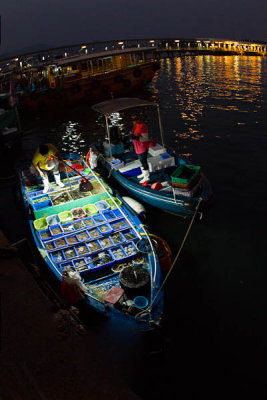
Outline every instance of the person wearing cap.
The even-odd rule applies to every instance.
[[[149,173],[149,169],[147,161],[148,152],[149,146],[148,129],[145,123],[140,120],[137,115],[132,116],[133,127],[131,133],[135,151],[140,161],[142,166],[141,165],[142,174],[137,176],[138,179],[140,179],[140,183],[145,183],[143,182],[149,181],[150,174]]]
[[[42,179],[44,187],[43,193],[47,193],[50,187],[49,186],[48,171],[54,172],[53,173],[56,183],[59,187],[64,187],[64,184],[61,182],[59,170],[59,159],[61,158],[57,149],[53,144],[49,143],[40,146],[37,151],[36,151],[32,160],[33,165]]]

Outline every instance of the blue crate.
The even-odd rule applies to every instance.
[[[101,237],[102,235],[98,228],[94,228],[86,231],[89,233],[90,237],[91,238],[93,239]]]
[[[113,213],[115,212],[111,210],[107,210],[102,213],[104,217],[107,221],[114,220],[116,217],[115,213]]]
[[[100,252],[94,257],[87,258],[87,259],[89,263],[89,268],[94,271],[113,265],[115,262],[113,255],[110,251],[111,250],[108,250]],[[101,255],[102,255],[105,254],[109,257],[109,261],[105,260],[103,256],[101,259]]]
[[[110,251],[112,254],[115,261],[119,261],[128,259],[128,257],[126,253],[124,251],[122,246],[120,245],[113,247]]]
[[[75,250],[77,254],[77,256],[83,257],[84,256],[89,254],[90,252],[89,248],[88,247],[85,243],[80,243],[80,244],[75,246]]]
[[[114,245],[118,245],[126,241],[126,240],[122,232],[115,232],[109,236],[111,237],[111,238],[114,243]],[[116,240],[115,238],[116,236]]]
[[[44,229],[46,230],[42,230],[38,232],[37,231],[40,240],[43,242],[49,240],[53,239],[52,238],[52,236],[49,230],[50,229]],[[46,237],[45,239],[44,234],[48,234],[49,236],[47,239]]]
[[[56,249],[64,247],[68,245],[64,237],[62,238],[61,238],[57,240],[56,240],[53,242],[56,248]],[[64,244],[60,244],[59,242],[64,242]]]
[[[99,240],[92,240],[88,242],[87,241],[87,245],[91,253],[94,253],[100,251],[102,248],[99,242]]]
[[[134,242],[132,241],[130,241],[124,244],[122,244],[123,249],[126,254],[128,258],[131,258],[135,256],[138,252],[137,248],[136,247]],[[128,253],[127,248],[128,250],[130,246],[133,250],[133,253],[131,254]]]
[[[75,231],[81,231],[79,230],[84,229],[84,224],[82,220],[80,219],[78,220],[73,221],[73,224]]]
[[[124,236],[126,241],[130,241],[134,240],[138,237],[135,231],[131,228],[129,229],[127,229],[122,232]],[[129,235],[131,236],[128,236]]]
[[[115,208],[117,209],[112,210],[115,215],[115,218],[121,218],[123,215],[119,208]]]
[[[106,223],[107,224],[103,224],[98,227],[98,228],[101,233],[101,235],[105,235],[111,233],[113,230],[110,224]]]
[[[55,250],[57,251],[53,251],[49,253],[49,257],[51,258],[53,262],[59,263],[63,263],[61,262],[65,261],[65,258],[62,250]]]
[[[92,218],[94,217],[87,217],[83,219],[83,223],[86,228],[94,227],[95,223],[94,219]]]
[[[66,238],[66,242],[67,240],[68,245],[77,245],[75,244],[79,243],[79,241],[76,235],[74,234],[70,234],[72,235],[68,235]],[[74,239],[71,238],[75,238],[76,240],[75,242]]]
[[[41,209],[46,208],[53,205],[52,201],[51,200],[49,195],[48,194],[44,194],[40,196],[36,196],[31,199],[32,206],[34,211],[40,210]],[[40,202],[35,203],[36,201],[40,199],[48,199]]]
[[[76,271],[78,271],[80,273],[87,271],[88,271],[89,267],[88,262],[87,264],[87,259],[86,257],[83,257],[76,259],[72,261],[73,264]],[[83,266],[79,265],[81,266],[78,265],[82,263],[83,261],[84,265]]]
[[[67,262],[60,263],[59,266],[62,272],[63,272],[65,267],[70,267],[73,271],[74,269],[74,267],[72,261],[65,261]]]
[[[61,227],[64,234],[67,234],[75,231],[74,227],[72,222],[67,223],[61,224]],[[72,229],[69,228],[72,226]]]
[[[40,196],[44,194],[43,192],[43,188],[42,190],[32,190],[27,192],[27,195],[29,199],[33,200],[33,198]]]
[[[87,231],[85,229],[84,231],[78,232],[77,231],[76,236],[79,242],[83,242],[87,240],[89,240],[90,237]]]
[[[92,217],[95,223],[95,225],[98,225],[103,223],[107,221],[106,220],[104,216],[103,215],[99,213],[99,214],[96,215]]]
[[[115,245],[114,244],[110,236],[105,236],[107,237],[100,238],[98,241],[101,246],[102,249],[106,249],[111,247]]]
[[[126,219],[122,218],[122,219],[112,222],[110,224],[112,228],[115,232],[118,231],[119,231],[126,228],[130,228],[130,226]]]
[[[75,246],[70,246],[68,247],[63,250],[62,250],[64,254],[65,259],[67,260],[77,257],[78,255],[76,251]]]
[[[61,227],[62,226],[58,224],[58,225],[49,226],[49,228],[48,228],[52,237],[55,238],[59,237],[63,235],[63,231]],[[56,233],[55,230],[60,230],[60,232]]]
[[[51,242],[45,241],[44,241],[43,245],[46,250],[46,251],[50,251],[55,250],[55,246],[54,241],[49,241]],[[52,245],[52,247],[53,248],[48,248],[48,245],[51,247]]]

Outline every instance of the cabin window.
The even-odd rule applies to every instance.
[[[87,71],[88,67],[87,69],[87,63],[82,63],[81,66],[82,71]]]

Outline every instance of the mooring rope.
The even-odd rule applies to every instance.
[[[141,318],[147,314],[151,314],[151,309],[157,298],[159,294],[163,288],[171,273],[175,265],[183,247],[186,240],[188,236],[198,211],[198,209],[202,200],[200,197],[194,213],[182,242],[178,251],[171,266],[162,283],[154,298],[152,300],[149,306],[144,310],[136,314],[135,318]]]

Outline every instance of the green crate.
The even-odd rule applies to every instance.
[[[40,231],[45,229],[49,226],[48,225],[46,218],[40,218],[33,221],[34,228],[38,231]]]
[[[121,207],[122,203],[117,197],[113,197],[113,200],[114,200],[117,205],[118,206],[116,206],[112,200],[112,199],[108,198],[107,197],[106,201],[110,206],[111,210],[116,208],[119,207]]]
[[[99,211],[98,211],[97,207],[93,204],[88,204],[82,207],[85,212],[87,216],[89,216],[93,215],[98,214]]]
[[[199,175],[200,171],[200,166],[198,166],[186,164],[187,165],[182,165],[177,168],[171,175],[172,184],[173,183],[181,184],[183,185],[187,185],[189,184]]]
[[[64,211],[59,213],[58,212],[58,216],[61,222],[63,223],[73,221],[73,216],[71,212],[72,211]]]

